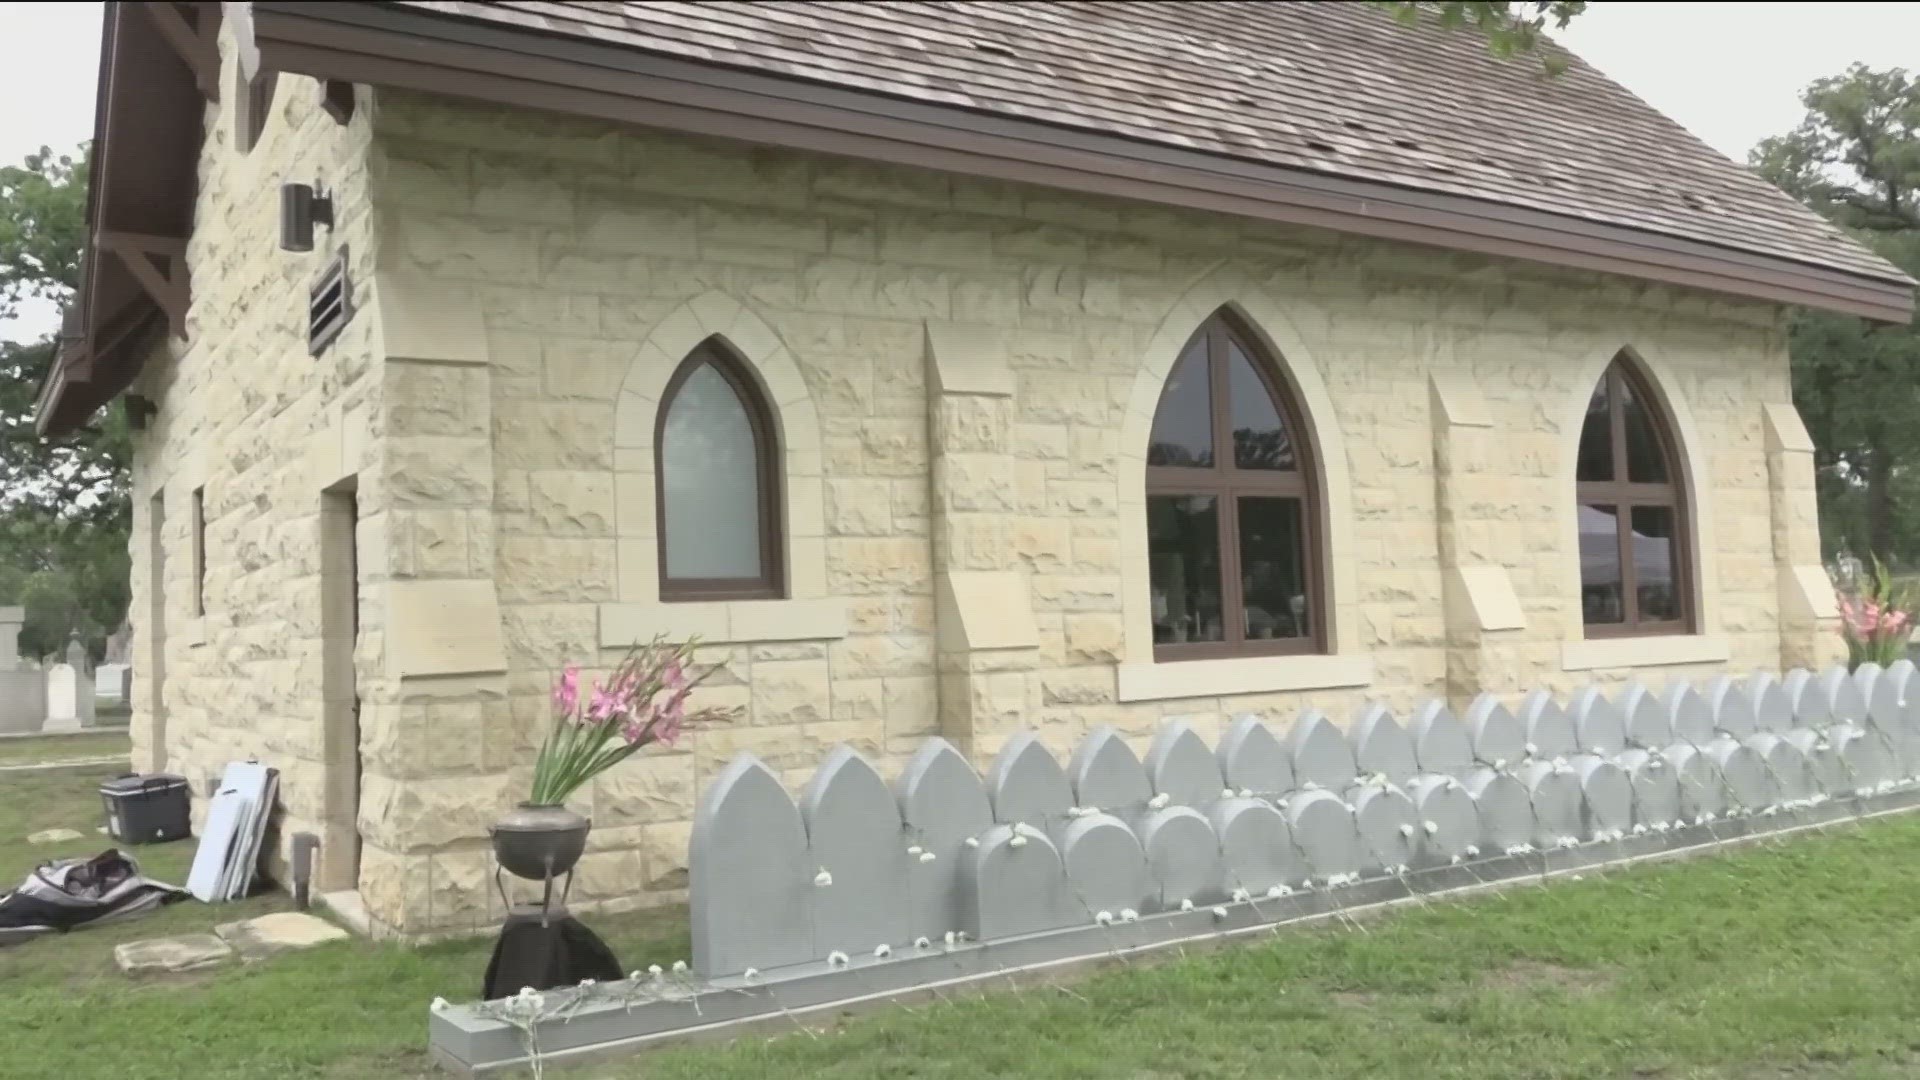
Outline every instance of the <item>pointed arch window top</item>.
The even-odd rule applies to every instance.
[[[771,414],[757,381],[731,351],[714,339],[694,348],[666,385],[656,438],[657,511],[660,530],[660,594],[662,600],[779,598],[783,593],[778,454]]]
[[[1676,441],[1669,418],[1628,355],[1623,353],[1609,365],[1590,397],[1578,445],[1576,484],[1583,622],[1588,637],[1691,632],[1694,625],[1688,507]]]

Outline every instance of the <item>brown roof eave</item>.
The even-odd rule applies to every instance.
[[[480,23],[378,3],[255,2],[251,27],[264,64],[274,69],[753,142],[1225,213],[1620,275],[1768,301],[1838,311],[1884,322],[1908,323],[1914,311],[1913,282],[1903,277],[1871,277],[1637,229],[1381,183],[1330,176],[1100,134],[683,61],[621,47]]]

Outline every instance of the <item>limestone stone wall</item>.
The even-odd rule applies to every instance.
[[[399,730],[425,726],[417,754],[466,748],[461,772],[408,785],[421,834],[397,840],[436,868],[421,892],[381,903],[404,928],[488,917],[483,848],[475,825],[522,786],[553,675],[568,659],[610,665],[621,643],[659,631],[701,634],[722,669],[702,696],[741,709],[737,722],[621,766],[583,800],[597,824],[575,897],[624,906],[679,895],[694,797],[736,751],[749,750],[789,779],[839,741],[886,762],[937,732],[984,757],[1023,725],[1060,750],[1100,723],[1143,741],[1162,715],[1186,715],[1208,736],[1240,711],[1284,718],[1311,704],[1343,718],[1367,697],[1405,709],[1420,699],[1690,675],[1820,662],[1829,625],[1805,566],[1814,529],[1801,461],[1769,430],[1766,409],[1791,411],[1782,317],[1776,308],[1602,277],[1014,186],[383,92],[374,133],[382,274],[434,280],[477,307],[486,366],[461,377],[461,402],[485,386],[489,456],[474,435],[410,446],[430,475],[458,476],[449,510],[413,514],[390,534],[394,573],[469,578],[489,567],[504,635],[504,723],[484,688],[455,702],[406,707]],[[1289,364],[1328,456],[1335,656],[1312,661],[1154,671],[1138,601],[1145,587],[1138,477],[1154,398],[1177,344],[1220,305],[1234,305]],[[656,595],[651,432],[662,382],[690,347],[717,332],[752,362],[782,415],[791,601],[672,606]],[[1696,507],[1703,633],[1672,643],[1596,648],[1580,642],[1571,463],[1585,402],[1606,363],[1624,347],[1638,356],[1679,420]],[[1783,596],[1804,606],[1797,637],[1782,635]]]

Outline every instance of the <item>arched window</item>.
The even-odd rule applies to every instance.
[[[660,597],[662,601],[776,598],[784,595],[778,452],[772,414],[755,377],[718,339],[710,339],[693,350],[666,384],[656,433],[657,505],[660,546]]]
[[[1587,637],[1689,632],[1693,624],[1686,535],[1688,517],[1676,440],[1658,401],[1625,354],[1612,361],[1590,398],[1579,444],[1576,477],[1583,620]]]
[[[1206,321],[1181,351],[1157,407],[1148,450],[1146,490],[1152,621],[1156,659],[1166,660],[1321,651],[1326,623],[1320,569],[1319,508],[1311,433],[1280,371],[1223,312]]]

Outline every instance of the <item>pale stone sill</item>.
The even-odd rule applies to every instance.
[[[841,598],[639,604],[619,603],[601,604],[598,609],[599,641],[601,648],[624,648],[662,636],[671,641],[684,641],[692,637],[713,644],[830,640],[846,637],[846,603]]]
[[[205,617],[197,617],[192,619],[183,621],[175,631],[183,643],[189,646],[199,646],[204,645],[206,638]]]
[[[1567,642],[1563,645],[1562,668],[1568,672],[1611,668],[1651,667],[1724,662],[1730,658],[1730,648],[1726,638],[1716,635],[1656,635],[1644,637],[1604,638]]]
[[[1118,701],[1130,702],[1366,686],[1372,681],[1373,671],[1370,656],[1309,655],[1299,656],[1254,657],[1158,663],[1128,663],[1117,666]]]

